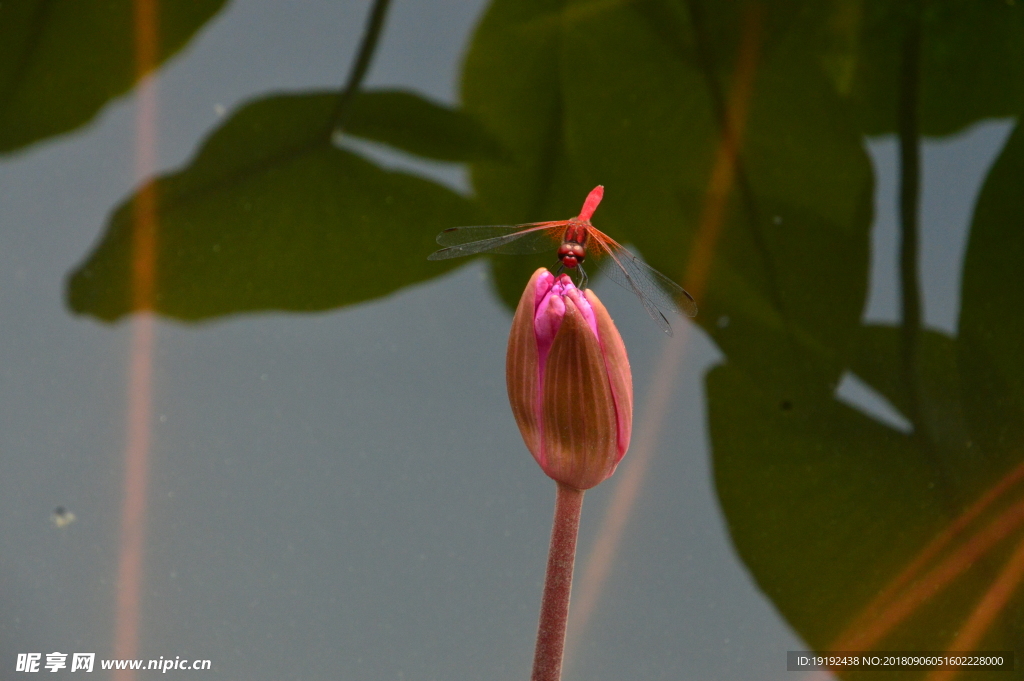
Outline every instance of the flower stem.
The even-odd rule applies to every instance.
[[[580,490],[558,482],[553,524],[532,676],[532,681],[560,681],[561,670],[578,530],[584,492]]]

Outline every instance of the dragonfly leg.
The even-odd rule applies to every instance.
[[[575,268],[579,272],[577,288],[581,290],[585,289],[588,285],[589,279],[581,264],[577,264]],[[556,277],[562,274],[566,270],[566,266],[564,264],[560,264],[558,268],[554,273]]]
[[[588,286],[589,279],[581,263],[577,266],[579,273],[579,283],[577,286],[578,289],[583,290]]]

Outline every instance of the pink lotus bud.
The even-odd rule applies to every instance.
[[[611,475],[628,448],[631,433],[633,400],[631,370],[623,341],[603,304],[591,290],[579,291],[565,273],[557,278],[543,267],[533,274],[516,310],[510,334],[506,367],[508,392],[512,410],[527,447],[546,474],[557,481],[581,490],[592,488]]]

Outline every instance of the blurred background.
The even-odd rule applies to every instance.
[[[305,1],[22,0],[0,4],[0,679],[13,678],[20,653],[95,652],[97,657],[211,659],[211,671],[167,673],[191,679],[525,679],[530,669],[555,489],[525,450],[506,401],[503,364],[512,308],[533,268],[555,264],[554,254],[427,262],[437,233],[450,226],[569,219],[597,183],[607,190],[593,223],[695,295],[701,311],[693,320],[672,316],[673,336],[662,333],[633,295],[592,272],[592,283],[620,327],[632,360],[636,399],[633,445],[614,477],[585,496],[564,679],[786,679],[786,650],[1019,650],[1024,637],[1024,295],[1019,266],[1024,257],[1024,8],[1012,0],[817,0],[804,2],[675,0]],[[920,672],[871,673],[871,678],[935,678]]]

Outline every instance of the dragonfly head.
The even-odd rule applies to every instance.
[[[570,269],[575,268],[585,260],[586,254],[585,248],[581,245],[577,243],[566,242],[560,245],[558,252],[558,257],[562,265]]]

